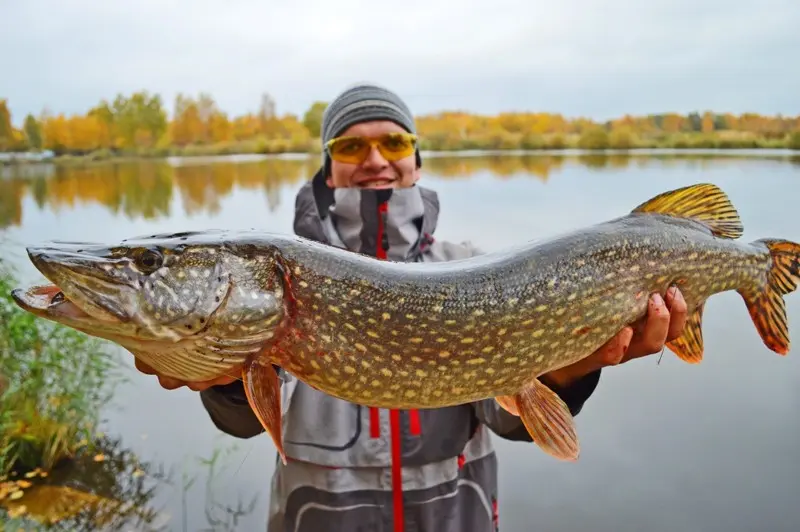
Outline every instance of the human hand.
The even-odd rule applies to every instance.
[[[551,382],[561,387],[565,387],[586,375],[604,367],[616,365],[635,359],[661,352],[666,343],[680,336],[683,332],[687,316],[687,305],[678,287],[670,287],[664,299],[658,294],[651,295],[647,313],[644,317],[623,329],[591,355],[573,364],[544,375],[543,380]]]
[[[135,368],[142,373],[149,375],[156,375],[162,387],[168,390],[176,389],[185,386],[194,391],[202,391],[212,386],[229,384],[241,378],[241,367],[234,368],[224,375],[205,381],[193,382],[189,382],[159,375],[152,367],[135,358]]]

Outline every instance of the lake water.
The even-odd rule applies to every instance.
[[[659,365],[657,355],[606,370],[596,392],[577,419],[582,455],[577,464],[558,463],[531,445],[495,439],[500,461],[500,526],[503,531],[748,531],[797,531],[800,524],[800,350],[782,358],[763,346],[737,293],[725,293],[708,301],[704,319],[706,358],[700,366],[687,366],[666,350]],[[535,155],[436,157],[425,160],[423,184],[439,192],[442,211],[436,235],[439,239],[470,240],[488,251],[548,236],[622,215],[641,202],[668,189],[699,182],[715,182],[727,192],[743,218],[746,240],[769,236],[800,240],[800,221],[796,213],[800,190],[800,157],[760,152],[701,155],[576,156]],[[295,192],[314,171],[317,157],[299,159],[182,161],[95,166],[84,169],[37,167],[5,171],[0,183],[0,238],[5,239],[2,255],[12,260],[27,280],[39,278],[24,258],[23,245],[53,239],[110,241],[155,232],[213,228],[252,228],[291,233]],[[237,530],[263,530],[276,451],[267,436],[240,441],[217,432],[194,391],[165,391],[150,377],[131,372],[131,382],[118,390],[115,406],[108,409],[106,432],[121,438],[123,445],[154,465],[173,468],[179,483],[184,473],[197,479],[187,493],[164,484],[150,502],[162,509],[173,530],[199,530],[210,526],[205,513],[211,500],[234,507],[255,500],[255,507],[238,522]],[[220,478],[206,492],[207,469],[197,461],[220,449],[234,449],[221,465]],[[791,336],[800,340],[800,293],[788,297]]]

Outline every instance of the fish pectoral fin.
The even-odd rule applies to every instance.
[[[249,404],[262,426],[272,439],[284,465],[288,463],[282,443],[282,426],[281,393],[279,378],[272,364],[267,361],[259,361],[257,357],[246,364],[243,369],[243,382],[246,395]]]
[[[534,442],[545,452],[556,458],[567,461],[577,461],[580,451],[574,419],[568,407],[558,395],[536,378],[535,380],[515,395],[517,409],[523,423]]]
[[[495,401],[508,413],[515,416],[520,416],[519,411],[517,407],[516,396],[507,396],[499,396],[495,397]]]
[[[678,356],[682,360],[691,364],[698,364],[703,360],[704,347],[702,331],[702,319],[705,303],[701,303],[687,318],[682,335],[666,343],[666,346]]]
[[[743,225],[737,211],[725,193],[715,184],[703,183],[680,188],[660,194],[636,207],[632,213],[656,213],[692,219],[708,227],[716,237],[735,239],[741,236],[743,232]]]
[[[766,283],[758,290],[738,290],[744,300],[752,320],[764,344],[774,352],[783,355],[788,354],[790,346],[787,312],[783,296],[794,292],[800,284],[800,244],[784,240],[766,238],[755,241],[768,247],[773,262],[766,276]]]

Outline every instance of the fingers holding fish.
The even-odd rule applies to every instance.
[[[661,295],[656,293],[651,295],[646,316],[634,326],[634,334],[626,353],[623,362],[661,352],[672,334],[673,338],[680,335],[685,324],[686,314],[685,300],[682,305],[682,313],[679,308],[674,317],[670,309]],[[676,295],[672,299],[674,305]]]
[[[666,306],[669,310],[670,317],[669,328],[666,339],[667,343],[681,336],[686,325],[688,314],[688,306],[680,290],[677,286],[671,286],[668,290],[664,299]]]
[[[146,375],[155,375],[162,387],[167,390],[174,390],[185,386],[191,390],[196,391],[202,391],[213,386],[229,384],[239,379],[238,375],[242,370],[238,368],[229,374],[223,375],[206,381],[196,382],[189,382],[160,375],[150,366],[139,359],[135,357],[135,366],[137,370]]]

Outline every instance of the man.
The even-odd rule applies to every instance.
[[[268,531],[328,531],[407,530],[437,532],[463,532],[497,530],[497,463],[489,432],[510,440],[531,441],[519,418],[506,412],[492,399],[449,408],[401,412],[363,407],[333,398],[293,378],[282,384],[284,411],[284,446],[290,462],[285,466],[279,461],[273,478]],[[471,245],[434,240],[439,204],[436,193],[419,185],[421,157],[414,141],[415,126],[411,112],[396,94],[377,86],[361,85],[345,90],[325,111],[322,127],[323,167],[297,194],[294,230],[300,236],[389,260],[415,262],[446,261],[478,254]],[[570,367],[550,373],[541,379],[564,400],[575,416],[598,384],[601,368],[660,351],[667,340],[679,336],[686,318],[686,304],[677,290],[669,294],[665,303],[660,296],[652,297],[648,314],[641,322],[622,331],[594,355]],[[262,428],[246,402],[241,383],[234,377],[224,376],[206,383],[184,383],[160,377],[162,386],[172,389],[184,385],[201,392],[201,399],[215,425],[224,432],[244,439],[262,433]],[[142,371],[152,373],[150,368],[139,366]]]

